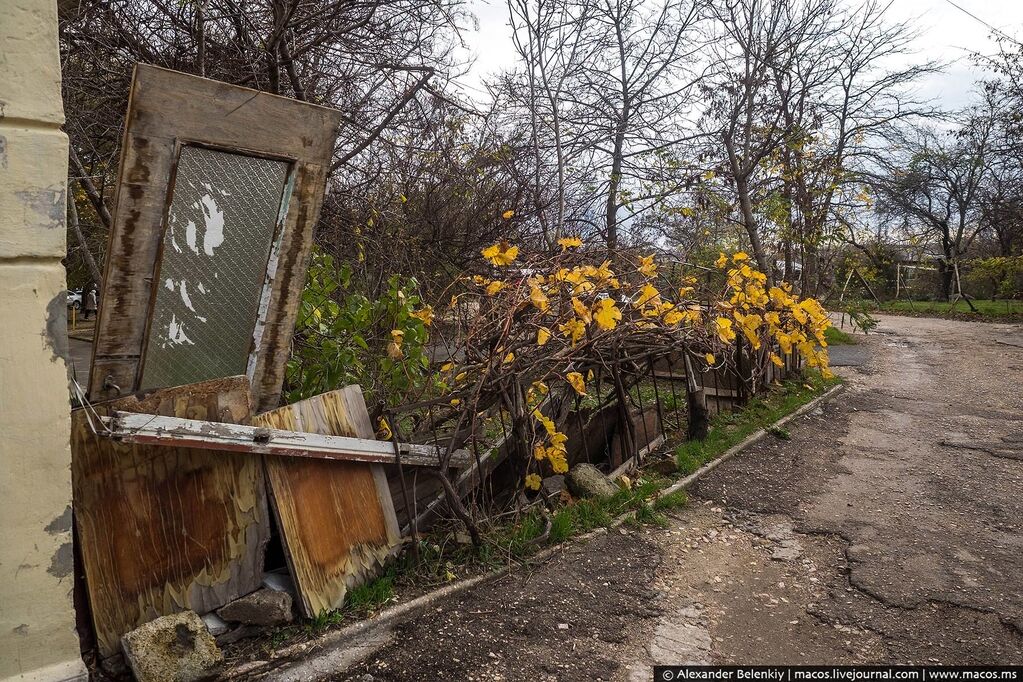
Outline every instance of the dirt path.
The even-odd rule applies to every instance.
[[[335,679],[649,680],[652,663],[715,662],[767,663],[880,662],[919,663],[1023,663],[1023,327],[891,317],[867,340],[871,359],[863,368],[843,368],[849,387],[835,401],[791,425],[791,441],[769,438],[721,466],[694,488],[692,505],[674,515],[668,529],[616,530],[565,552],[529,574],[508,577],[398,627],[374,655]]]

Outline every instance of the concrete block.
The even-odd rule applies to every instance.
[[[195,612],[186,611],[180,613],[161,617],[143,625],[122,637],[122,648],[137,682],[194,682],[211,679],[218,673],[224,661],[222,653],[200,617]]]

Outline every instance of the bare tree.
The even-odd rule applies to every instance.
[[[567,209],[568,166],[574,150],[566,148],[563,115],[567,90],[579,77],[584,64],[591,58],[596,45],[590,33],[592,7],[587,3],[576,4],[562,0],[507,0],[513,43],[521,61],[525,87],[511,89],[511,95],[521,101],[528,114],[534,160],[533,177],[534,208],[546,241],[550,247],[563,235]],[[556,208],[553,225],[547,216],[545,170],[549,153],[554,155],[553,163],[556,182],[554,201]]]
[[[909,24],[887,21],[888,4],[871,0],[850,10],[828,10],[828,22],[805,35],[794,55],[790,74],[799,74],[798,80],[787,80],[785,73],[776,74],[786,125],[788,154],[783,157],[784,178],[790,183],[794,208],[791,235],[795,238],[801,257],[801,289],[804,295],[816,295],[820,285],[819,264],[821,245],[842,232],[838,214],[857,209],[871,202],[863,193],[858,171],[875,166],[877,158],[883,158],[893,131],[905,123],[920,124],[936,114],[932,107],[914,98],[910,87],[923,76],[939,68],[935,63],[905,64],[917,35]]]
[[[943,134],[929,129],[922,130],[904,138],[898,153],[892,153],[881,171],[873,176],[872,184],[879,197],[879,208],[882,215],[904,218],[908,228],[921,242],[937,241],[942,256],[938,260],[941,294],[947,301],[958,286],[959,262],[983,227],[980,217],[980,191],[987,173],[985,160],[990,148],[991,130],[990,118],[974,112],[972,126],[965,126],[956,132]]]
[[[572,106],[571,120],[575,129],[581,131],[596,161],[594,165],[603,170],[597,193],[603,195],[603,235],[609,251],[613,252],[619,244],[620,211],[625,208],[632,217],[660,201],[671,190],[648,191],[658,165],[658,154],[692,138],[693,132],[687,125],[687,117],[693,106],[692,96],[702,75],[694,63],[704,43],[696,31],[703,7],[702,3],[685,0],[595,0],[593,18],[599,32],[600,50],[587,62],[582,81],[569,99]]]

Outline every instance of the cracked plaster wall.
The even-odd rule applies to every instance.
[[[0,538],[0,680],[85,680],[85,670],[80,657],[72,604],[73,558],[71,530],[70,429],[66,361],[66,275],[60,259],[65,255],[67,139],[59,127],[63,122],[57,37],[57,9],[54,0],[0,0]]]

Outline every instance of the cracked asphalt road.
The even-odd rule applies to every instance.
[[[1023,663],[1023,326],[887,316],[876,333],[860,340],[870,359],[862,366],[840,368],[848,387],[835,400],[789,425],[791,440],[768,437],[714,470],[693,488],[691,505],[672,514],[668,528],[617,529],[587,543],[574,545],[530,572],[510,576],[445,603],[424,616],[400,625],[362,661],[332,679],[649,680],[653,663]]]
[[[693,488],[694,503],[660,542],[666,555],[660,575],[663,618],[638,630],[631,670],[636,680],[651,662],[667,663],[657,635],[667,625],[701,628],[703,638],[666,636],[661,643],[690,660],[723,663],[1023,663],[1023,347],[1005,341],[1023,339],[1020,325],[994,325],[919,318],[886,317],[876,334],[860,340],[870,352],[870,360],[859,368],[842,368],[848,387],[840,397],[792,425],[790,441],[767,438],[713,471]]]

